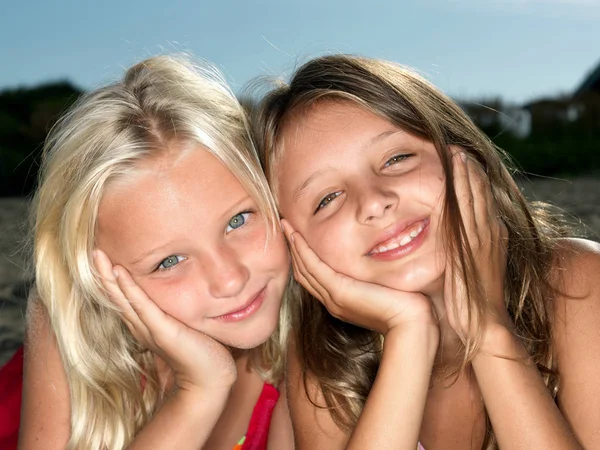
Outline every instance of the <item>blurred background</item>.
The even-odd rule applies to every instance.
[[[270,0],[208,2],[200,0],[175,2],[106,0],[102,2],[28,0],[3,4],[0,25],[0,362],[6,361],[23,339],[25,298],[32,280],[26,247],[28,199],[34,189],[42,142],[51,125],[82,92],[117,79],[128,66],[156,53],[189,52],[214,63],[224,74],[236,93],[241,93],[245,84],[257,76],[286,77],[295,67],[310,58],[325,53],[346,52],[387,59],[413,67],[459,102],[474,120],[497,144],[510,153],[523,173],[518,180],[528,197],[561,205],[581,223],[581,231],[597,241],[600,233],[600,14],[600,0],[516,0],[410,1],[307,0],[291,2]]]

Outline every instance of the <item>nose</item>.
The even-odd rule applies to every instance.
[[[241,256],[233,249],[225,247],[221,247],[210,257],[206,258],[202,267],[208,286],[209,293],[215,298],[227,298],[234,297],[241,293],[249,280],[250,274],[249,270],[243,262]]]
[[[357,218],[360,224],[370,224],[376,222],[380,219],[384,218],[397,206],[398,200],[396,195],[392,192],[385,191],[379,187],[371,186],[365,186],[361,191],[358,199]]]

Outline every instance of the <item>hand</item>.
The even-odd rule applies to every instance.
[[[230,353],[224,346],[205,334],[189,327],[161,310],[136,283],[125,268],[113,265],[106,254],[100,250],[96,250],[94,260],[96,268],[101,276],[101,281],[110,299],[122,313],[122,318],[135,339],[142,345],[164,360],[174,372],[175,382],[178,388],[186,390],[197,390],[212,394],[219,391],[228,394],[231,387],[236,381],[237,375],[235,363]]]
[[[478,317],[474,308],[470,306],[465,282],[462,276],[457,270],[457,261],[454,256],[449,254],[445,272],[444,297],[448,321],[463,343],[475,337],[477,321],[482,321],[484,329],[495,322],[505,327],[510,326],[510,319],[504,303],[504,280],[506,269],[506,250],[508,239],[508,231],[503,222],[497,217],[490,185],[482,170],[462,152],[457,152],[453,155],[454,183],[460,211],[465,228],[466,236],[474,260],[475,280],[482,289],[469,292],[471,296],[479,294],[484,296],[484,317]],[[469,308],[471,308],[472,317],[470,323],[468,317]]]
[[[411,325],[433,325],[437,328],[437,322],[431,302],[427,297],[419,293],[409,293],[358,280],[337,272],[319,258],[299,233],[293,230],[289,222],[281,220],[290,245],[295,279],[313,296],[322,303],[333,316],[344,321],[379,332],[385,335],[393,328]]]

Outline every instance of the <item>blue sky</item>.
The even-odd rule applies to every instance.
[[[393,60],[416,68],[450,95],[465,98],[499,95],[514,102],[571,91],[600,60],[600,0],[465,0],[459,1],[415,0],[307,0],[300,2],[263,0],[179,1],[132,0],[76,1],[14,1],[3,4],[0,20],[0,88],[30,85],[49,80],[68,79],[83,88],[90,88],[117,78],[125,67],[153,54],[177,51],[189,51],[214,63],[223,71],[236,91],[257,74],[284,76],[298,63],[325,52],[348,52]]]

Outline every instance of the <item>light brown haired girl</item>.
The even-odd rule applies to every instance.
[[[418,441],[428,449],[557,448],[594,448],[600,441],[600,391],[595,380],[600,372],[600,246],[594,242],[568,238],[570,231],[546,206],[527,202],[513,180],[506,155],[488,139],[453,101],[415,73],[390,62],[343,55],[316,58],[297,69],[289,84],[279,86],[266,96],[256,122],[262,161],[281,213],[292,251],[296,279],[305,288],[294,307],[294,337],[289,366],[288,393],[298,448],[415,448]]]

